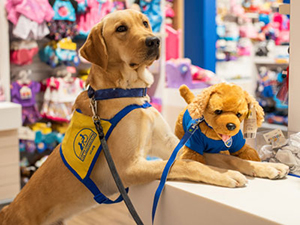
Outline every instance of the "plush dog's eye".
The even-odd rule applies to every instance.
[[[223,111],[221,110],[215,110],[215,112],[214,113],[218,115],[222,114]]]
[[[240,113],[238,113],[235,115],[239,118],[243,115]]]
[[[123,32],[127,31],[128,28],[126,26],[122,25],[118,27],[117,26],[116,32]]]
[[[147,28],[149,27],[149,25],[147,21],[143,21],[143,25]]]

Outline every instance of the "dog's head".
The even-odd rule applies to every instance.
[[[153,61],[159,58],[160,48],[160,40],[152,32],[148,18],[143,14],[135,10],[129,9],[114,12],[104,17],[102,21],[93,27],[85,43],[80,50],[80,55],[90,62],[106,70],[108,64],[118,66],[123,63],[130,68],[135,70],[142,66],[146,66],[151,65]]]
[[[211,86],[205,89],[188,105],[188,109],[190,114],[193,119],[199,118],[203,116],[208,125],[212,127],[219,137],[224,141],[228,140],[232,136],[236,135],[240,129],[240,123],[247,117],[249,110],[249,106],[251,105],[255,108],[256,112],[257,122],[257,127],[261,126],[264,118],[264,113],[262,108],[261,108],[256,100],[240,87],[238,85],[226,83],[222,83]]]

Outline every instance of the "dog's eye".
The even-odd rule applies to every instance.
[[[143,25],[147,28],[149,27],[149,25],[147,21],[143,21]]]
[[[240,113],[238,113],[235,115],[239,118],[243,115]]]
[[[118,27],[117,26],[116,32],[123,32],[127,31],[128,28],[126,26],[122,25]]]
[[[221,113],[224,111],[220,110],[215,110],[214,114],[215,113],[217,115],[223,114]]]

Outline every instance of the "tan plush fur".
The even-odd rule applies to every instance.
[[[121,88],[125,89],[149,87],[153,81],[152,76],[145,72],[145,68],[159,57],[159,47],[149,49],[145,42],[146,38],[154,36],[150,27],[144,26],[148,19],[142,14],[132,10],[126,10],[113,13],[109,15],[93,28],[85,44],[80,51],[82,56],[93,63],[88,80],[93,89]],[[93,199],[93,195],[88,190],[65,166],[60,156],[58,146],[41,167],[37,171],[11,204],[0,212],[0,225],[48,225],[68,218],[97,204]],[[108,140],[108,146],[122,181],[126,187],[147,183],[160,178],[168,158],[179,141],[156,108],[151,107],[146,109],[136,109],[123,118],[115,128]],[[271,178],[271,179],[285,177],[289,167],[279,164],[255,164],[249,161],[232,161],[232,156],[226,159],[220,154],[212,157],[208,154],[205,158],[207,162],[213,165],[223,166],[225,169],[205,165],[195,161],[177,160],[172,167],[168,178],[174,180],[188,180],[196,182],[203,182],[228,187],[244,186],[247,181],[245,176],[239,172],[232,170],[237,168],[245,174]],[[90,176],[102,192],[109,197],[118,192],[102,152],[101,153]],[[123,98],[97,101],[100,118],[109,119],[126,106],[132,104],[142,104],[149,100],[148,96],[138,98]],[[86,115],[92,116],[89,99],[85,90],[77,99],[74,108],[78,108]],[[155,155],[165,159],[162,161],[148,161],[144,158],[148,155]],[[115,32],[119,26],[126,26],[128,30],[121,32]]]
[[[250,103],[255,108],[257,121],[256,127],[260,127],[264,118],[264,114],[263,110],[255,99],[245,91],[242,90],[238,85],[226,83],[220,83],[204,89],[196,98],[186,85],[182,85],[179,90],[181,95],[189,105],[179,115],[175,129],[175,134],[181,139],[184,133],[182,123],[183,114],[187,108],[192,118],[199,118],[203,116],[205,120],[213,129],[209,128],[206,123],[201,123],[200,126],[202,132],[209,138],[215,140],[222,140],[220,134],[224,134],[232,136],[236,135],[240,129],[241,122],[245,119],[248,114]],[[232,154],[241,158],[244,159],[256,161],[261,161],[255,149],[246,144],[239,150]],[[205,163],[204,157],[198,153],[185,146],[181,159],[190,159]],[[237,127],[232,130],[228,130],[226,126],[229,123],[233,124]],[[217,110],[222,110],[222,113],[219,115],[214,112]],[[229,154],[228,150],[221,153]],[[236,116],[239,112],[240,117]]]

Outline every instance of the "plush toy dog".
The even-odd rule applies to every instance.
[[[180,88],[181,95],[189,105],[180,114],[176,122],[175,133],[178,138],[182,138],[188,126],[196,119],[203,118],[203,121],[199,124],[199,128],[185,145],[181,157],[183,159],[190,159],[204,163],[206,163],[202,153],[224,153],[233,155],[247,160],[260,161],[260,159],[255,149],[246,144],[240,129],[240,124],[248,115],[251,104],[256,114],[256,122],[257,127],[261,126],[264,116],[263,109],[259,106],[258,102],[238,85],[226,83],[220,83],[204,89],[196,98],[186,85],[182,85]]]

